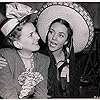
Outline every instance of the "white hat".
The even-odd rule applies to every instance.
[[[2,26],[1,30],[6,37],[18,24],[19,24],[22,19],[31,14],[35,12],[35,11],[32,10],[32,8],[26,5],[18,3],[9,3],[11,4],[6,4],[6,17],[10,19]]]
[[[53,21],[58,18],[61,18],[65,20],[70,24],[72,29],[73,29],[73,39],[74,51],[75,53],[79,52],[88,47],[91,43],[93,39],[94,33],[93,23],[91,18],[88,12],[81,6],[75,3],[69,2],[51,2],[49,3],[48,3],[44,5],[43,6],[39,11],[38,13],[37,20],[37,28],[42,40],[45,42],[49,27],[52,22]]]

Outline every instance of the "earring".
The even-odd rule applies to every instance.
[[[68,47],[66,47],[67,52],[69,53],[70,51]]]
[[[67,61],[68,65],[70,61],[68,58]]]

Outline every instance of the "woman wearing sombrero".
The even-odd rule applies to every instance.
[[[83,7],[80,6],[75,3],[64,2],[60,2],[56,3],[48,3],[42,7],[38,13],[37,22],[38,34],[39,32],[41,39],[46,43],[46,47],[47,53],[45,50],[44,52],[48,54],[50,57],[51,62],[48,71],[48,95],[49,95],[53,98],[62,98],[71,97],[71,98],[75,97],[79,97],[80,93],[79,88],[80,90],[80,68],[78,63],[76,63],[76,59],[74,53],[77,53],[88,47],[90,45],[93,38],[94,32],[92,20],[90,16]]]
[[[80,6],[75,3],[64,2],[56,2],[58,3],[52,2],[54,3],[48,3],[46,4],[39,10],[37,18],[37,28],[41,38],[46,45],[46,50],[42,51],[46,54],[50,56],[50,61],[51,59],[50,65],[48,71],[48,95],[52,96],[50,97],[52,98],[56,98],[71,97],[71,98],[75,97],[79,97],[80,79],[80,72],[79,65],[80,64],[76,63],[76,59],[74,53],[76,53],[80,52],[86,48],[90,45],[93,39],[94,32],[92,20],[90,16],[83,7]]]

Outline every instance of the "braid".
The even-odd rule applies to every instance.
[[[73,39],[71,37],[70,40],[69,39],[68,44],[63,46],[63,49],[62,49],[65,55],[65,58],[68,65],[70,60],[70,56],[72,49],[73,43]]]

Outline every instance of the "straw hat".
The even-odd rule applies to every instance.
[[[48,3],[44,5],[43,6],[38,12],[37,19],[37,25],[38,31],[40,35],[42,40],[45,42],[47,33],[48,33],[48,29],[53,20],[58,19],[56,18],[61,18],[65,20],[70,24],[72,29],[73,29],[73,38],[74,52],[76,53],[81,51],[88,47],[91,43],[93,39],[94,33],[93,23],[91,18],[88,12],[81,6],[75,3],[71,2],[52,2]]]
[[[8,19],[3,25],[1,28],[2,33],[6,36],[8,36],[8,34],[10,34],[15,27],[25,18],[34,13],[35,13],[35,10],[34,10],[30,7],[26,5],[19,3],[8,3],[10,4],[6,4],[6,19]]]

